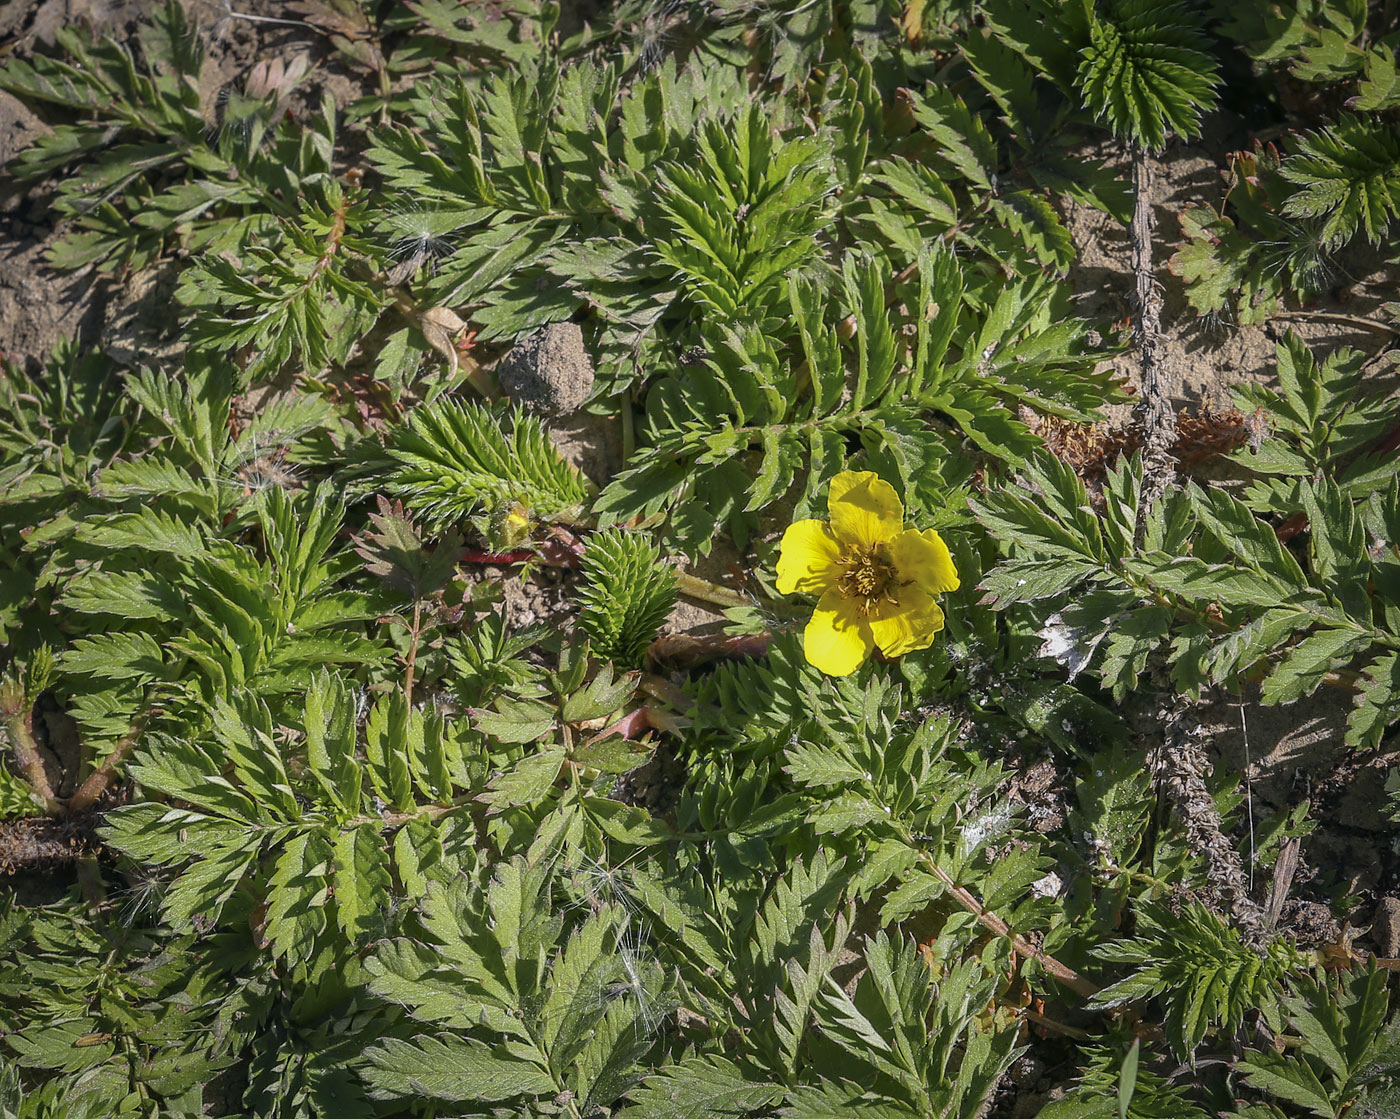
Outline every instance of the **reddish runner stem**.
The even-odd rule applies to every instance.
[[[68,802],[67,809],[69,814],[81,813],[93,807],[115,779],[117,769],[135,746],[145,725],[149,712],[136,717],[128,731],[98,768],[85,780]]]
[[[955,882],[947,872],[930,859],[929,864],[933,872],[944,884],[954,899],[986,928],[996,935],[1009,939],[1014,951],[1024,958],[1036,960],[1050,974],[1065,986],[1086,998],[1090,998],[1099,993],[1100,988],[1092,982],[1016,933],[996,914],[986,909],[976,897]]]

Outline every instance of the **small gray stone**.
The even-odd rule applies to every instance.
[[[1372,923],[1372,940],[1377,946],[1382,956],[1386,958],[1395,958],[1400,955],[1400,899],[1386,896],[1379,900]]]
[[[581,328],[571,321],[549,325],[519,340],[497,368],[500,385],[513,401],[531,409],[550,415],[559,415],[574,411],[584,402],[592,388],[595,377],[594,367],[584,344]]]

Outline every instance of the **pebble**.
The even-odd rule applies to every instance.
[[[595,376],[594,366],[585,346],[580,326],[571,322],[550,324],[519,340],[497,368],[500,386],[513,401],[535,411],[556,416],[571,412],[580,407],[593,387]]]
[[[1378,902],[1372,924],[1372,940],[1377,946],[1382,957],[1392,959],[1400,955],[1400,899],[1393,897],[1383,897]]]

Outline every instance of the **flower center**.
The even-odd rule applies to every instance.
[[[868,614],[875,608],[878,601],[883,598],[891,602],[897,601],[893,592],[898,583],[894,565],[882,555],[879,548],[872,546],[864,549],[848,552],[840,564],[843,570],[837,584],[843,596],[857,600],[859,613]]]

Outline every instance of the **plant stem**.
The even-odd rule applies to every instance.
[[[1276,313],[1272,318],[1288,320],[1321,322],[1394,335],[1400,335],[1400,326],[1359,316],[1330,311],[1284,310]]]
[[[315,26],[307,21],[263,16],[229,10],[226,15],[231,18],[254,22],[293,26],[302,26],[317,30]]]
[[[725,607],[738,607],[751,604],[744,596],[733,590],[691,574],[677,571],[676,576],[679,593],[687,597],[701,600]]]
[[[926,857],[926,865],[940,879],[954,899],[992,933],[1009,940],[1014,951],[1023,958],[1036,960],[1051,975],[1065,986],[1086,998],[1092,998],[1101,989],[1089,980],[1013,931],[1000,917],[985,908],[977,898],[954,881],[951,876],[930,857]]]
[[[376,815],[364,814],[347,819],[342,826],[347,829],[361,826],[365,824],[374,824],[386,828],[397,828],[416,819],[434,820],[471,804],[471,797],[464,797],[447,803],[429,805],[413,811],[399,812],[386,811]]]
[[[43,804],[46,814],[57,815],[62,811],[63,805],[56,796],[50,783],[32,731],[32,707],[24,703],[11,707],[7,706],[4,715],[5,730],[18,764],[26,781],[34,793]]]
[[[1184,829],[1189,850],[1204,860],[1207,881],[1249,945],[1259,950],[1269,939],[1264,908],[1250,896],[1248,875],[1243,860],[1233,843],[1224,835],[1220,813],[1204,777],[1212,770],[1193,702],[1182,699],[1169,700],[1155,713],[1163,734],[1151,767]]]
[[[146,723],[148,713],[139,716],[132,722],[131,727],[99,767],[85,779],[68,803],[67,810],[70,815],[89,810],[106,791],[115,777],[117,769],[134,747]]]
[[[1168,397],[1163,375],[1161,321],[1162,296],[1154,274],[1153,249],[1154,219],[1151,207],[1152,172],[1146,152],[1139,146],[1133,149],[1134,208],[1131,224],[1131,262],[1134,275],[1137,312],[1134,323],[1134,334],[1140,352],[1142,393],[1137,415],[1144,431],[1143,456],[1143,481],[1135,529],[1135,547],[1142,547],[1152,506],[1171,485],[1176,473],[1171,451],[1176,442],[1176,418]]]
[[[1050,1031],[1081,1041],[1091,1040],[1093,1035],[1088,1032],[1057,1021],[1031,1009],[1020,1009],[1019,1014],[1027,1020],[1036,1024]]]

